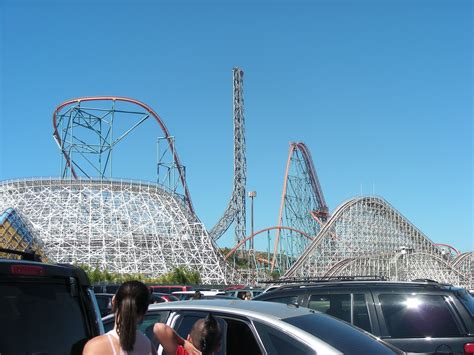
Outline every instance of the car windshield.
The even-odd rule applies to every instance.
[[[86,320],[80,306],[78,295],[72,295],[66,282],[43,283],[33,282],[22,282],[5,284],[0,282],[0,354],[70,354],[79,351],[87,340]]]
[[[371,336],[355,328],[348,324],[328,316],[312,314],[305,315],[283,319],[284,321],[301,329],[315,336],[343,353],[348,353],[356,355],[375,354],[402,354],[400,352]]]

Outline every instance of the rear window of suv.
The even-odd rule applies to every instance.
[[[468,310],[472,318],[473,317],[474,319],[474,295],[472,295],[466,290],[458,290],[460,291],[456,291],[456,293],[461,301]]]
[[[80,353],[84,343],[87,339],[86,321],[77,296],[71,295],[70,286],[64,282],[47,282],[30,282],[0,283],[0,354],[69,354]]]
[[[446,298],[441,295],[413,294],[381,294],[379,297],[381,307],[389,335],[394,338],[440,337],[454,337],[462,335],[458,327],[453,313]]]

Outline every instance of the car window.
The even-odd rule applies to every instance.
[[[96,296],[97,302],[100,309],[105,309],[109,307],[110,305],[110,299],[107,297],[100,296]]]
[[[351,321],[351,294],[326,294],[324,295],[312,295],[309,301],[308,308],[323,312],[350,323]]]
[[[192,314],[188,314],[180,315],[178,320],[174,327],[176,331],[182,338],[186,339],[192,328],[195,322],[199,319],[205,318],[208,313],[200,312],[202,313],[196,312]],[[221,347],[220,351],[213,353],[216,355],[221,355],[225,354],[226,340],[225,331],[226,333],[226,326],[222,322],[222,320],[217,317],[222,332],[223,338],[221,341]]]
[[[237,297],[241,299],[244,299],[245,295],[246,295],[247,291],[240,291],[237,293]]]
[[[156,348],[158,348],[159,344],[153,333],[153,328],[155,323],[166,323],[169,316],[170,311],[149,311],[145,316],[142,322],[138,325],[138,329],[147,336]]]
[[[70,354],[73,349],[79,350],[89,338],[86,326],[87,320],[81,308],[79,295],[72,295],[69,286],[66,282],[51,283],[41,282],[20,282],[12,284],[0,283],[0,353],[5,354]]]
[[[351,294],[312,294],[307,307],[328,314],[353,324],[367,331],[371,331],[371,327],[367,304],[364,294],[353,294],[352,311],[351,308]],[[352,313],[352,323],[351,320],[351,311]]]
[[[291,296],[278,297],[270,298],[266,299],[266,301],[281,303],[286,304],[297,304],[298,300],[298,296],[297,295],[293,295]]]
[[[112,306],[111,303],[111,298],[107,296],[96,295],[96,298],[98,306],[100,310],[101,316],[103,317],[111,313]]]
[[[258,355],[262,354],[261,350],[255,337],[248,323],[242,321],[231,319],[224,319],[227,325],[226,340],[226,355],[234,355],[251,354]]]
[[[238,355],[247,354],[258,355],[262,354],[257,341],[248,323],[244,321],[214,315],[220,326],[222,332],[221,347],[220,351],[213,353],[219,355],[225,354],[228,355]],[[176,325],[175,330],[181,337],[186,338],[195,322],[199,319],[205,318],[208,313],[203,313],[201,314],[196,312],[194,313],[181,315]]]
[[[315,352],[309,347],[286,334],[278,330],[259,322],[254,322],[254,326],[255,326],[259,334],[261,340],[268,354],[282,355],[293,354],[314,354]]]
[[[381,307],[389,335],[394,338],[429,337],[453,337],[462,335],[457,325],[453,314],[445,297],[441,295],[411,294],[380,294],[379,297]]]
[[[356,328],[348,324],[327,316],[319,314],[309,314],[305,315],[287,318],[282,320],[297,327],[315,336],[343,353],[355,355],[359,355],[376,354],[380,355],[391,354],[399,354],[400,352],[384,343]]]
[[[474,295],[472,295],[466,290],[458,290],[460,291],[456,291],[456,293],[461,301],[468,310],[472,318],[473,317],[474,319]]]
[[[367,302],[364,294],[353,294],[353,324],[367,331],[371,332],[371,326],[370,319],[368,311]]]
[[[115,318],[110,318],[105,321],[103,321],[104,331],[107,332],[113,329],[115,324],[114,319]]]

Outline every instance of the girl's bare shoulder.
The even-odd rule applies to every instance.
[[[106,335],[103,335],[95,337],[87,342],[85,346],[83,351],[83,355],[96,355],[101,354],[108,355],[113,353],[110,344],[109,340],[108,340]]]

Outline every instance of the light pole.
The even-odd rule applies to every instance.
[[[253,235],[254,231],[254,198],[255,198],[257,194],[256,191],[251,191],[249,192],[248,193],[248,197],[251,198],[251,235]],[[249,247],[250,251],[254,249],[254,243],[253,236],[250,240]]]

